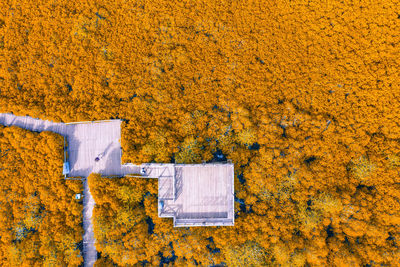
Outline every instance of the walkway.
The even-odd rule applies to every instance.
[[[84,177],[83,226],[84,230],[83,241],[84,246],[83,250],[84,266],[93,266],[97,257],[92,220],[92,215],[95,204],[86,179],[92,172],[99,173],[105,176],[122,176],[137,177],[142,170],[141,178],[158,178],[159,192],[159,198],[158,213],[160,217],[174,217],[174,227],[205,226],[234,226],[234,164],[192,164],[194,165],[147,163],[139,165],[127,164],[121,165],[121,150],[120,142],[121,134],[121,120],[72,123],[56,123],[25,117],[18,117],[11,114],[0,114],[0,124],[7,126],[16,126],[33,131],[51,131],[64,136],[68,142],[67,152],[69,156],[68,160],[70,167],[69,178],[76,177]]]
[[[97,258],[97,252],[95,248],[95,241],[92,221],[92,217],[93,211],[95,204],[95,202],[90,192],[87,180],[86,178],[83,182],[84,191],[83,208],[83,230],[84,228],[83,243],[84,266],[93,266]]]
[[[15,126],[32,131],[42,132],[43,131],[51,131],[66,137],[68,143],[68,147],[67,151],[69,156],[70,172],[69,177],[88,177],[91,172],[96,172],[105,175],[114,175],[123,176],[127,174],[135,174],[139,173],[140,167],[132,164],[121,165],[121,148],[120,144],[121,132],[120,127],[121,121],[119,120],[79,123],[55,123],[24,116],[17,116],[10,114],[0,113],[0,124],[6,126]],[[96,260],[97,256],[93,231],[92,218],[92,213],[95,203],[87,183],[87,179],[84,179],[83,224],[84,229],[83,242],[84,246],[83,250],[84,266],[92,266]],[[95,161],[96,156],[101,160]]]
[[[87,177],[93,171],[106,176],[111,175],[123,176],[127,174],[138,173],[140,169],[139,166],[131,164],[121,165],[121,148],[120,143],[121,133],[121,120],[114,120],[77,123],[57,123],[36,119],[26,116],[17,116],[10,114],[0,113],[0,124],[7,126],[15,126],[32,131],[42,132],[43,131],[49,131],[57,133],[65,137],[68,143],[68,151],[70,170],[69,177]],[[94,159],[99,156],[102,159],[97,162]]]

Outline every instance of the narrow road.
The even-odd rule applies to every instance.
[[[12,114],[4,113],[0,113],[0,124],[6,126],[15,126],[32,131],[42,132],[45,131],[51,131],[66,137],[68,144],[68,149],[70,169],[70,176],[87,178],[92,171],[105,175],[118,175],[133,174],[139,172],[140,167],[132,164],[121,165],[121,147],[119,141],[121,137],[120,121],[116,120],[95,122],[66,124],[36,119],[26,116],[16,116]],[[95,246],[95,240],[93,230],[92,215],[95,202],[92,196],[86,178],[83,182],[84,191],[83,210],[83,226],[84,230],[83,241],[83,252],[84,266],[93,266],[97,258],[97,254]],[[94,160],[99,154],[103,154],[102,159],[98,163]]]

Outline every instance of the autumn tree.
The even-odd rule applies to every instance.
[[[36,133],[14,127],[6,127],[0,126],[0,154],[1,160],[0,175],[1,203],[0,212],[1,216],[0,223],[1,234],[0,247],[0,265],[7,266],[63,265],[79,266],[82,262],[82,258],[79,245],[82,240],[82,207],[75,198],[75,194],[82,192],[82,185],[80,181],[66,181],[62,175],[63,155],[63,138],[57,134],[48,132]]]
[[[344,1],[322,2],[282,1],[147,1],[61,0],[56,2],[27,0],[21,1],[0,1],[0,111],[66,122],[71,121],[119,118],[123,120],[121,143],[124,162],[197,162],[215,160],[216,151],[235,163],[235,228],[173,229],[171,220],[157,218],[157,183],[133,178],[95,180],[94,194],[97,201],[95,231],[99,241],[97,248],[104,256],[99,262],[112,262],[119,265],[142,264],[211,265],[245,261],[253,246],[266,264],[325,266],[336,265],[398,265],[399,189],[398,185],[400,146],[400,93],[398,81],[398,50],[400,23],[396,1],[377,1],[366,3]],[[31,216],[18,222],[35,227],[45,220],[38,213],[37,196],[32,196],[32,205],[20,210]],[[11,192],[16,195],[33,192],[33,183],[24,183]],[[58,203],[48,187],[42,188],[40,197]],[[16,260],[25,260],[17,246],[7,252]],[[16,164],[28,160],[28,156],[7,160]],[[26,134],[18,140],[29,143],[33,136]],[[16,228],[20,237],[25,235],[23,228]],[[251,247],[243,252],[236,249],[245,245]],[[18,169],[16,165],[8,164],[9,170]],[[37,178],[45,175],[39,168]],[[34,165],[25,165],[33,173]],[[248,240],[257,240],[257,245],[250,244]]]

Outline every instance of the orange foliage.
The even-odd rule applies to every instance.
[[[79,225],[82,221],[82,208],[74,197],[82,191],[82,185],[80,181],[65,181],[61,174],[63,161],[63,137],[49,132],[35,133],[15,127],[0,127],[0,189],[2,193],[0,197],[0,237],[0,266],[33,266],[62,265],[79,266],[82,260],[78,244],[82,239],[82,229]]]
[[[229,263],[260,264],[356,265],[395,264],[399,262],[399,228],[400,108],[400,90],[398,82],[398,49],[400,25],[398,2],[394,0],[380,0],[367,3],[343,1],[318,2],[288,1],[147,1],[63,0],[55,2],[26,0],[22,1],[0,1],[0,111],[62,121],[120,118],[124,120],[122,132],[123,160],[127,162],[201,162],[222,154],[235,162],[236,226],[231,228],[171,229],[171,220],[157,218],[156,184],[136,179],[99,181],[94,187],[105,194],[93,193],[100,204],[96,208],[99,222],[95,222],[97,238],[111,242],[98,244],[98,249],[112,261],[121,265],[147,261],[151,266],[170,260],[180,265]],[[152,234],[148,230],[150,218],[155,225]],[[237,251],[245,243],[248,249]],[[255,249],[255,259],[248,258]],[[136,215],[132,223],[129,213]]]

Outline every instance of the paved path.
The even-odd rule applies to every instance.
[[[7,126],[17,126],[32,131],[42,132],[43,131],[50,131],[65,136],[68,142],[68,150],[70,169],[69,177],[88,177],[92,171],[105,175],[115,175],[122,176],[128,174],[139,174],[140,166],[131,164],[121,165],[121,148],[120,144],[121,132],[120,127],[121,121],[117,120],[70,124],[58,123],[36,119],[25,116],[15,116],[11,114],[0,113],[0,124]],[[87,183],[87,179],[84,179],[83,224],[84,230],[83,241],[84,247],[83,252],[84,266],[92,266],[96,260],[97,256],[93,231],[92,218],[92,213],[95,203]],[[96,156],[101,158],[97,163],[95,160]]]

